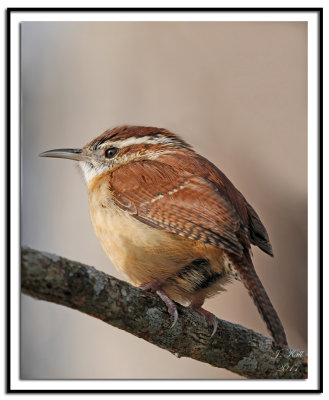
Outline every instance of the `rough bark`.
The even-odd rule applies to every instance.
[[[24,247],[21,254],[21,282],[22,292],[35,298],[63,305],[78,310],[128,332],[172,353],[178,357],[189,357],[216,367],[224,368],[245,377],[257,379],[263,378],[300,379],[307,379],[307,355],[302,351],[290,347],[285,349],[275,348],[272,339],[239,325],[218,319],[218,328],[216,334],[211,338],[211,329],[201,315],[178,304],[179,319],[175,326],[171,328],[172,318],[168,313],[166,307],[157,295],[143,291],[93,268],[58,256]]]

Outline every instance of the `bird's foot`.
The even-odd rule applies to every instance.
[[[167,307],[168,311],[168,313],[172,315],[174,319],[173,323],[171,326],[172,329],[175,325],[178,319],[178,311],[176,306],[174,302],[167,296],[165,292],[160,289],[159,288],[156,292],[161,299],[163,300]]]
[[[205,317],[209,324],[209,325],[213,327],[213,331],[212,332],[211,337],[213,337],[217,330],[218,324],[216,316],[212,313],[199,306],[190,305],[189,307],[196,311]]]
[[[168,311],[169,314],[173,316],[174,320],[172,325],[171,328],[174,327],[178,319],[178,312],[177,308],[175,304],[166,294],[161,288],[162,282],[158,280],[154,280],[144,284],[142,284],[138,287],[143,290],[152,292],[156,292],[161,299],[163,300],[167,307]]]

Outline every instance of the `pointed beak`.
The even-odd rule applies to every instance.
[[[60,158],[69,159],[77,161],[90,161],[91,159],[92,158],[82,153],[82,149],[53,149],[55,150],[51,150],[43,152],[38,156],[43,157],[47,157]]]

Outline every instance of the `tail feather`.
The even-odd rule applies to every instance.
[[[276,344],[282,347],[287,346],[287,341],[284,329],[280,320],[259,278],[255,270],[251,260],[242,259],[235,263],[235,267],[255,304]]]
[[[251,243],[259,247],[263,251],[273,257],[273,252],[271,244],[269,240],[269,237],[265,227],[261,221],[258,215],[251,205],[247,203],[247,207],[249,220],[249,229],[250,239]]]

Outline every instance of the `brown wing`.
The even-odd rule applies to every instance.
[[[266,230],[257,213],[240,192],[235,187],[230,180],[226,177],[224,173],[208,160],[196,153],[191,152],[175,151],[176,155],[167,154],[161,155],[158,160],[168,165],[175,166],[193,174],[197,170],[199,175],[215,184],[220,194],[229,201],[239,216],[245,227],[248,227],[248,235],[245,231],[241,231],[240,242],[242,242],[245,248],[249,248],[251,243],[258,246],[262,250],[273,257],[272,247]]]
[[[141,161],[124,165],[113,171],[111,179],[111,187],[115,202],[121,208],[129,212],[137,219],[144,223],[156,228],[181,235],[187,238],[197,240],[215,245],[239,256],[243,254],[243,248],[236,234],[241,228],[242,221],[234,209],[224,196],[220,194],[215,185],[207,179],[184,172],[180,173],[171,166],[155,161]]]

